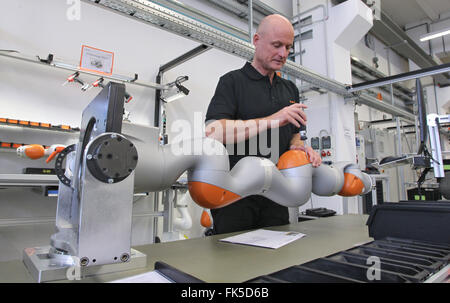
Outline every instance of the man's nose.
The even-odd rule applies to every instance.
[[[281,58],[285,58],[287,57],[289,53],[287,49],[285,48],[280,48],[279,52],[278,50],[278,54]]]

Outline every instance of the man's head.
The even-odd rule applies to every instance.
[[[255,52],[253,64],[260,72],[264,72],[264,74],[268,74],[278,70],[284,65],[289,54],[289,52],[293,45],[294,37],[294,30],[292,25],[288,19],[280,15],[274,14],[275,15],[270,15],[264,18],[261,22],[256,33],[253,38],[253,43],[255,46]]]

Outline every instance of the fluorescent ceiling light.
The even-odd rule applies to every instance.
[[[429,33],[425,35],[421,36],[420,41],[422,42],[437,38],[443,36],[450,34],[450,28],[448,28],[446,29]]]

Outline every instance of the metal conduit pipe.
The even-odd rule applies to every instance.
[[[325,21],[329,19],[328,11],[328,7],[329,3],[327,0],[326,4],[321,4],[311,7],[311,8],[299,13],[295,16],[294,16],[292,20],[298,18],[298,22],[300,25],[300,17],[304,15],[312,12],[317,9],[322,8],[322,19],[313,21],[311,25],[316,23],[323,22],[323,29],[325,57],[326,71],[326,75],[328,78],[330,74],[329,65],[329,54],[327,45],[328,41],[328,37],[327,28]],[[329,122],[330,120],[329,129],[329,133],[332,133],[332,122],[334,118],[333,115],[333,111],[329,109]],[[328,97],[328,108],[332,108],[331,94],[329,92]],[[301,40],[301,31],[299,34]],[[301,50],[300,48],[300,59],[301,57]]]
[[[267,5],[263,2],[259,0],[252,0],[254,9],[264,15],[277,14],[281,15],[287,18],[288,17],[281,12]]]
[[[291,19],[291,23],[294,25],[296,20],[298,23],[298,27],[299,43],[299,47],[300,65],[302,65],[302,53],[301,34],[302,36],[301,27],[301,16],[313,11],[321,6],[323,10],[323,18],[320,20],[311,22],[305,26],[309,26],[319,22],[322,22],[328,19],[328,11],[324,4],[320,4],[313,7],[303,12],[301,12],[296,15]],[[300,8],[299,3],[297,0],[298,8],[299,10]],[[328,62],[327,64],[327,70],[328,68]],[[327,49],[325,48],[325,49],[327,53]],[[328,60],[328,58],[325,59]]]
[[[322,8],[323,12],[323,20],[321,21],[328,19],[328,8],[324,5],[326,4],[320,4],[311,8],[299,13],[293,17],[292,16],[292,21],[293,21],[298,18],[300,22],[300,16],[307,14],[317,9],[318,8]]]
[[[253,56],[254,50],[252,45],[245,41],[236,39],[230,35],[216,30],[212,27],[203,24],[174,12],[171,12],[150,2],[142,0],[107,0],[109,2],[89,0],[83,0],[83,1],[109,9],[123,15],[126,15],[149,24],[160,27],[163,25],[166,30],[188,37],[193,40],[209,45],[226,52],[240,57],[250,61]],[[291,61],[287,61],[282,70],[289,75],[345,97],[355,97],[355,95],[348,91],[345,85],[339,82],[314,72]],[[391,108],[388,113],[392,113],[398,115],[395,108]],[[208,0],[222,3],[224,1]]]
[[[242,30],[242,29],[227,23],[219,19],[213,17],[201,11],[190,6],[184,4],[178,1],[170,0],[164,0],[164,1],[169,3],[182,9],[199,16],[207,20],[211,21],[220,25],[232,32],[236,32],[242,35],[246,35],[246,31]],[[157,3],[160,1],[153,1],[151,2]]]
[[[249,34],[249,41],[252,42],[253,34],[253,4],[252,0],[248,0],[248,16]]]
[[[329,61],[330,63],[328,48],[328,36],[327,23],[325,22],[323,23],[324,33],[324,43],[325,43],[324,47],[325,51],[326,69],[327,74],[325,75],[330,78],[330,70]],[[333,135],[333,122],[335,119],[334,114],[333,116],[334,110],[329,110],[329,133]],[[328,11],[329,4],[329,0],[327,0],[324,8],[323,15],[323,19],[327,18],[328,19],[329,18]],[[328,103],[329,109],[331,109],[332,107],[332,102],[331,95],[329,92],[328,97]],[[336,140],[333,140],[333,145],[336,145]]]
[[[241,18],[248,19],[249,17],[248,6],[243,5],[232,0],[207,0],[205,1],[210,2],[236,15]],[[253,13],[253,17],[254,23],[260,24],[261,20],[266,16],[258,12],[254,11]]]

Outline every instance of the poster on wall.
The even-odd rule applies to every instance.
[[[80,62],[80,69],[105,75],[112,75],[113,69],[114,57],[114,53],[84,45],[82,45],[81,57]]]

